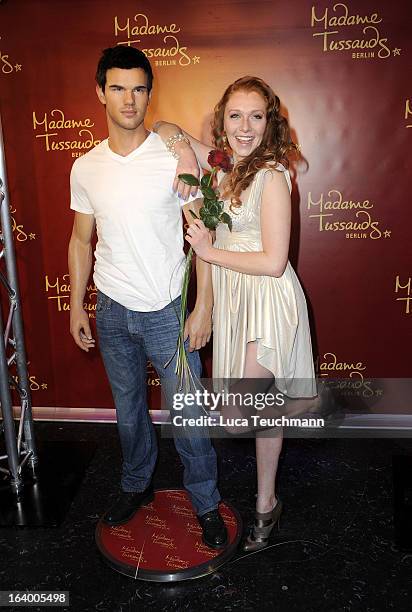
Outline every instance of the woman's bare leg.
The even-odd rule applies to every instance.
[[[281,430],[265,430],[265,436],[256,435],[257,485],[258,491],[256,505],[257,512],[263,513],[270,512],[274,507],[277,500],[275,492],[276,476],[279,457],[282,447],[283,436]]]
[[[256,507],[257,512],[263,513],[271,511],[275,505],[276,501],[275,488],[275,483],[279,457],[282,446],[282,431],[279,429],[270,429],[256,433],[257,486],[258,490],[257,496]],[[273,374],[257,362],[257,342],[250,342],[247,346],[245,366],[244,374],[244,378],[273,378]]]

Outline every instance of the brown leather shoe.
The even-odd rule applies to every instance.
[[[243,551],[248,552],[256,551],[264,548],[268,545],[269,537],[276,523],[278,523],[284,506],[279,498],[272,511],[265,513],[255,513],[255,522],[251,530],[242,547]]]

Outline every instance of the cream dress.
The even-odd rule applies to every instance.
[[[257,341],[257,361],[274,374],[276,387],[290,397],[312,397],[316,395],[316,388],[311,341],[305,296],[292,266],[288,261],[284,274],[279,277],[249,275],[213,265],[212,274],[214,297],[213,324],[213,379],[238,379],[243,377],[247,342]],[[247,201],[232,213],[229,208],[230,202],[225,200],[225,211],[231,215],[233,225],[231,233],[226,224],[219,224],[216,231],[215,248],[237,252],[253,252],[262,250],[260,211],[265,172],[282,171],[291,192],[291,182],[289,172],[279,163],[274,170],[263,169],[257,172],[253,180]]]

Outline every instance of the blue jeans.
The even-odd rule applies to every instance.
[[[165,364],[175,352],[179,329],[176,312],[180,312],[180,297],[159,311],[147,312],[130,311],[98,290],[96,314],[97,327],[100,349],[116,407],[117,421],[123,457],[121,486],[124,491],[140,492],[150,484],[157,457],[157,440],[148,410],[146,374],[147,360],[151,361],[160,378],[163,390],[172,388],[176,390],[175,359],[165,368]],[[201,515],[217,507],[220,497],[217,487],[217,465],[216,454],[209,437],[192,436],[175,436],[175,445],[184,466],[184,485],[189,494],[196,513]],[[198,352],[194,352],[187,355],[192,369],[198,378],[201,374],[201,364]]]

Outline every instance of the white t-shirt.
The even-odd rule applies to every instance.
[[[177,162],[171,155],[158,135],[151,132],[143,143],[125,158],[111,151],[107,139],[74,162],[71,173],[71,209],[82,213],[95,215],[98,240],[95,252],[94,281],[99,290],[132,311],[155,311],[161,309],[180,295],[184,268],[183,236],[182,232],[181,203],[172,188]]]

